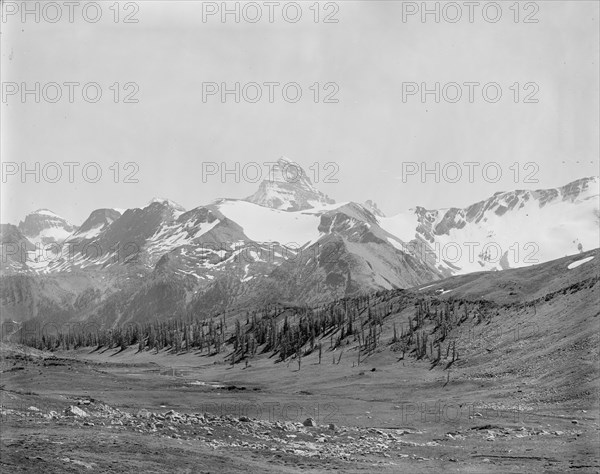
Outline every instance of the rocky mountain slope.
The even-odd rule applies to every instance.
[[[62,243],[72,232],[76,230],[76,227],[55,213],[47,209],[40,209],[27,215],[24,220],[19,223],[18,227],[21,233],[28,238],[28,240],[35,244],[39,244],[43,245],[55,243]]]
[[[467,208],[429,211],[421,208],[392,217],[385,217],[374,203],[337,203],[318,191],[303,170],[282,157],[255,194],[244,200],[220,199],[188,211],[168,199],[154,199],[144,207],[124,210],[96,209],[78,229],[49,211],[39,211],[27,217],[20,227],[3,225],[0,297],[3,318],[60,317],[65,320],[95,318],[109,324],[130,320],[216,313],[237,307],[258,306],[276,302],[312,304],[372,291],[412,287],[433,282],[449,275],[531,265],[598,246],[598,178],[585,178],[558,189],[501,193]]]
[[[437,210],[429,210],[419,207],[392,217],[379,219],[380,225],[389,232],[435,259],[442,268],[449,269],[452,274],[461,274],[484,270],[497,270],[521,267],[541,263],[562,257],[597,248],[600,240],[599,177],[589,177],[575,181],[559,188],[533,191],[518,190],[498,193],[486,200],[478,202],[464,209],[456,208]]]
[[[322,193],[315,188],[307,174],[300,166],[282,156],[278,161],[269,168],[269,176],[261,184],[256,193],[245,199],[249,202],[271,208],[289,211],[295,211],[313,208],[321,205],[334,204],[335,201]]]

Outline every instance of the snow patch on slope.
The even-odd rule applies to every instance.
[[[594,256],[591,256],[571,263],[566,267],[570,270],[576,268],[594,259]]]
[[[225,201],[218,204],[218,208],[221,213],[241,226],[245,234],[252,240],[258,242],[278,242],[283,244],[294,243],[301,245],[316,241],[320,235],[318,228],[320,220],[320,215],[316,209],[301,211],[290,212],[264,207],[245,201]]]

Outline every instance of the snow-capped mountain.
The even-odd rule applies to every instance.
[[[182,206],[174,201],[171,200],[166,198],[155,197],[147,203],[146,207],[152,204],[157,203],[164,204],[166,205],[175,211],[175,213],[182,213],[186,211],[186,209]]]
[[[32,243],[43,245],[55,243],[62,243],[76,228],[65,219],[47,209],[39,209],[27,215],[24,220],[19,223],[18,227],[21,233]]]
[[[323,205],[332,204],[336,202],[315,188],[306,172],[297,164],[292,162],[285,157],[280,157],[276,163],[269,170],[269,176],[261,183],[257,192],[245,200],[258,205],[288,211],[295,211],[313,208]]]
[[[100,209],[93,212],[79,229],[68,234],[59,254],[40,258],[26,251],[27,259],[12,257],[2,263],[3,285],[13,288],[2,296],[2,309],[17,319],[25,314],[54,313],[80,318],[92,317],[107,322],[213,313],[228,308],[282,302],[309,304],[381,289],[404,288],[429,283],[453,274],[530,265],[598,247],[598,178],[585,178],[557,189],[503,192],[463,209],[427,210],[421,207],[387,218],[372,201],[362,204],[350,202],[336,203],[315,189],[303,170],[295,174],[303,178],[293,181],[275,175],[261,184],[256,194],[244,200],[220,199],[187,211],[169,199],[154,199],[143,208],[124,210]],[[4,227],[2,241],[16,241],[29,249],[33,242],[13,225]],[[283,173],[290,162],[281,158],[274,170]],[[59,218],[47,215],[49,221],[60,223]]]
[[[372,213],[376,216],[379,217],[386,217],[385,215],[379,208],[375,202],[371,200],[367,200],[363,205],[365,207]]]
[[[519,190],[507,192],[498,192],[488,199],[474,204],[464,209],[456,208],[437,210],[427,210],[420,207],[392,217],[379,219],[381,226],[404,241],[412,248],[419,248],[421,253],[435,259],[441,266],[456,274],[485,270],[497,270],[520,267],[544,262],[599,247],[599,177],[581,178],[560,188],[533,191]]]
[[[94,238],[120,217],[121,217],[122,213],[114,209],[99,209],[92,212],[90,215],[77,231],[70,236],[67,240],[72,241],[76,239],[89,239]]]

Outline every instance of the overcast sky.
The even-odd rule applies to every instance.
[[[283,155],[307,168],[310,178],[320,169],[318,188],[338,201],[374,199],[388,216],[417,205],[433,208],[465,206],[502,190],[556,187],[582,177],[598,174],[599,144],[599,1],[542,1],[521,12],[516,24],[510,2],[500,2],[503,16],[496,24],[485,20],[479,8],[470,24],[466,6],[458,23],[413,15],[403,21],[402,2],[354,1],[320,6],[319,22],[315,24],[311,2],[301,2],[302,18],[296,24],[285,20],[278,8],[270,24],[267,6],[260,2],[264,17],[255,24],[229,16],[223,24],[218,13],[203,20],[202,1],[137,1],[138,12],[122,4],[118,24],[113,21],[112,1],[102,3],[102,18],[96,23],[85,21],[78,9],[71,24],[65,6],[61,22],[49,23],[56,13],[48,9],[37,24],[31,14],[24,23],[19,13],[2,18],[1,57],[3,91],[8,83],[33,83],[97,82],[104,93],[98,103],[87,103],[76,88],[73,103],[69,103],[67,86],[62,86],[63,98],[54,104],[29,94],[23,104],[19,93],[4,96],[1,106],[2,161],[19,164],[78,162],[73,183],[69,183],[67,167],[58,183],[34,182],[34,175],[3,175],[1,221],[16,223],[36,208],[48,208],[80,225],[93,209],[141,207],[154,196],[167,197],[190,209],[219,197],[245,197],[255,192],[259,183],[235,182],[231,174],[225,183],[215,176],[202,180],[203,162],[232,163],[270,162]],[[265,95],[256,104],[209,96],[203,101],[202,90],[203,83],[298,82],[304,95],[297,103],[288,103],[277,88],[272,104]],[[436,182],[430,174],[424,184],[418,174],[401,179],[408,162],[446,165],[450,162],[479,162],[471,184],[466,166],[458,183]],[[428,96],[423,104],[419,94],[403,98],[403,83],[460,83],[464,96],[456,103]],[[464,82],[499,83],[503,97],[495,104],[485,100],[479,87],[471,104]],[[80,173],[84,164],[98,162],[104,174],[97,183],[87,183]],[[482,165],[497,162],[503,174],[496,184],[482,175]],[[336,103],[324,103],[325,83],[337,83]],[[123,103],[127,82],[137,83],[136,103]],[[120,83],[119,103],[114,103],[113,83]],[[319,103],[314,103],[313,83],[320,83]],[[520,84],[519,103],[515,103],[513,83]],[[119,183],[114,183],[114,164],[119,163]],[[131,171],[138,183],[122,183]],[[129,12],[139,23],[122,23]],[[523,103],[530,92],[537,103]],[[337,23],[322,22],[328,13]],[[331,172],[336,182],[322,182]],[[515,161],[521,171],[515,184],[515,177]],[[527,14],[538,23],[523,23]],[[455,90],[447,88],[447,97],[454,97]],[[293,19],[294,9],[287,9],[288,19]],[[46,88],[48,99],[56,92]],[[246,9],[247,19],[256,13]],[[447,19],[456,13],[446,9]],[[46,167],[50,179],[55,172]]]

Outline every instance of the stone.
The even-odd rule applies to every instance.
[[[76,406],[71,406],[66,409],[65,410],[65,415],[70,416],[83,417],[87,417],[88,415],[85,411],[81,409]]]
[[[145,409],[142,409],[138,411],[136,416],[140,418],[143,418],[148,419],[153,415],[149,411]]]
[[[310,427],[316,427],[317,425],[315,421],[312,417],[308,417],[303,423],[303,426]]]

